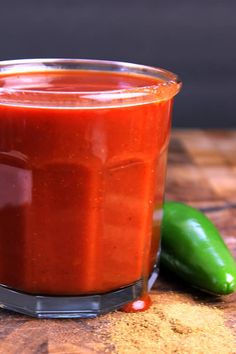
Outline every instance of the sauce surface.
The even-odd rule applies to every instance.
[[[24,72],[15,74],[13,73],[0,76],[0,87],[3,87],[7,89],[14,89],[42,91],[45,92],[49,91],[56,92],[80,92],[103,91],[127,89],[132,89],[136,87],[143,87],[155,85],[161,81],[153,77],[139,74],[113,72],[87,71],[68,70],[68,71],[59,70],[54,71],[34,72]]]
[[[120,88],[150,86],[155,79],[140,75],[79,72],[60,71],[60,75],[55,71],[6,76],[0,78],[0,87],[29,90],[29,103],[32,98],[32,90],[39,91],[41,99],[50,91],[54,91],[50,108],[16,105],[0,104],[0,283],[15,289],[35,294],[56,295],[73,295],[101,293],[124,287],[142,278],[146,279],[150,273],[159,247],[159,238],[152,239],[152,216],[154,199],[161,209],[164,189],[166,158],[170,124],[171,100],[126,106],[116,106],[108,108],[72,109],[63,108],[62,92],[89,91],[115,90]]]

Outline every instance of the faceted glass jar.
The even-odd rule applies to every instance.
[[[30,60],[6,61],[0,63],[0,282],[0,302],[2,307],[39,317],[91,317],[118,308],[140,297],[151,287],[157,276],[158,270],[157,264],[161,238],[155,231],[155,239],[152,233],[152,222],[154,203],[158,210],[160,223],[165,181],[167,152],[169,139],[173,98],[180,90],[180,83],[176,75],[161,69],[119,62],[67,59]]]

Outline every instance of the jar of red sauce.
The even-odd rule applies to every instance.
[[[169,139],[173,98],[180,90],[180,83],[176,75],[164,70],[140,65],[108,61],[65,59],[44,59],[40,60],[21,60],[0,62],[0,302],[2,307],[38,317],[92,317],[120,307],[144,296],[156,278],[158,272],[157,261],[161,237],[153,239],[152,222],[154,203],[159,206],[160,224],[165,180],[167,152]]]

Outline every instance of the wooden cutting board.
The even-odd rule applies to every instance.
[[[175,130],[172,135],[169,157],[166,198],[185,202],[201,209],[209,216],[218,227],[232,252],[236,257],[236,131]],[[111,324],[111,316],[116,316],[116,313],[102,318],[106,334],[101,331],[101,319],[85,320],[39,320],[16,314],[0,309],[0,353],[7,354],[44,354],[97,353],[117,353],[124,354],[112,343],[107,340]],[[203,304],[210,308],[220,308],[225,318],[225,328],[229,327],[236,335],[236,295],[219,298],[213,297],[192,289],[188,286],[168,275],[162,273],[152,293],[153,300],[161,304],[170,306],[178,301],[182,303]],[[191,348],[186,348],[186,353],[191,352]],[[209,335],[206,327],[204,335]]]

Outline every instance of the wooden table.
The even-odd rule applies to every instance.
[[[216,223],[229,247],[236,257],[236,132],[224,131],[175,130],[172,135],[170,147],[166,198],[186,202],[205,211],[208,216]],[[96,346],[97,319],[93,320],[93,326],[89,325],[86,320],[37,320],[0,309],[0,353],[7,354],[37,354],[51,353],[59,354],[82,353],[104,353],[105,349]],[[152,294],[158,294],[158,301],[168,298],[169,293],[181,295],[183,299],[193,298],[195,302],[205,303],[208,307],[216,306],[224,310],[226,325],[235,329],[236,317],[236,296],[232,295],[221,299],[208,296],[194,290],[182,283],[173,280],[161,274],[158,284],[158,290],[153,289]],[[108,345],[106,352],[111,352]]]

